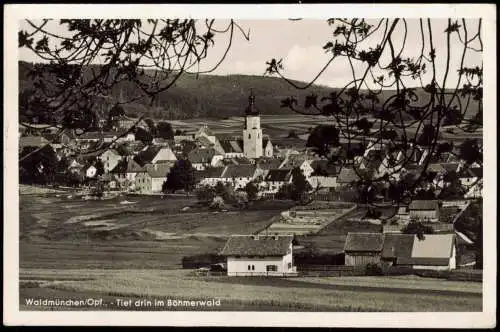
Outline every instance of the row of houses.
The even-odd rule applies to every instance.
[[[451,270],[456,268],[456,238],[455,234],[426,234],[420,238],[416,235],[412,234],[384,233],[348,233],[346,240],[344,249],[345,255],[345,265],[350,266],[365,266],[368,264],[383,264],[390,266],[410,267],[417,269]]]
[[[457,266],[457,242],[455,234],[428,234],[423,237],[411,234],[381,233],[348,233],[344,246],[345,266],[358,267],[365,267],[369,264],[374,264],[395,267],[404,267],[416,269],[435,270],[454,270]],[[294,244],[292,235],[233,235],[227,241],[220,253],[227,261],[227,276],[254,276],[263,275],[270,276],[297,275],[297,269],[294,263],[293,254]]]

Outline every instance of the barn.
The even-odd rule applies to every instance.
[[[409,206],[410,218],[413,218],[425,221],[427,220],[433,222],[439,222],[440,210],[439,202],[436,200],[413,200]]]
[[[455,234],[426,234],[423,239],[414,238],[412,249],[412,255],[409,262],[414,269],[450,270],[456,269],[456,238]]]
[[[366,233],[356,232],[358,233],[349,232],[347,236],[344,249],[345,255],[345,265],[350,266],[365,266],[368,264],[376,264],[380,263],[382,249],[383,245],[384,235],[381,233]]]
[[[386,264],[393,266],[404,266],[416,269],[445,270],[451,270],[456,268],[456,239],[455,234],[425,234],[423,238],[419,239],[416,235],[410,234],[404,234],[388,233],[384,235],[384,240],[381,261]]]
[[[293,236],[280,236],[276,235],[272,236],[252,235],[233,235],[227,241],[220,255],[227,257],[227,276],[280,276],[296,274],[296,269],[293,265],[293,259],[292,248]]]
[[[381,261],[389,266],[402,265],[402,261],[407,261],[411,258],[414,239],[415,239],[415,235],[411,234],[391,233],[385,233],[384,236],[383,251],[382,249]]]

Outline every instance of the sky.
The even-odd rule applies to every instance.
[[[322,48],[328,40],[334,42],[333,28],[327,24],[326,20],[310,19],[295,21],[283,19],[275,20],[237,20],[238,24],[250,34],[248,42],[237,30],[233,39],[231,48],[226,59],[213,74],[221,75],[236,74],[261,75],[265,72],[266,62],[273,58],[283,59],[284,69],[284,75],[288,78],[308,82],[313,79],[330,58]],[[346,58],[338,58],[333,61],[325,72],[317,79],[316,83],[333,87],[340,87],[352,80],[353,75],[349,64]],[[438,83],[442,81],[446,62],[446,35],[447,19],[432,19],[433,37],[437,52],[436,63]],[[402,56],[413,58],[419,54],[421,46],[420,24],[418,19],[407,19],[407,40]],[[459,42],[456,32],[450,37],[451,55],[450,66],[451,70],[448,76],[447,86],[455,86],[458,76],[456,72],[459,67],[463,45]],[[221,57],[227,45],[228,34],[215,36],[215,45],[210,51],[209,55],[200,68],[205,69],[211,68]],[[404,33],[404,26],[401,20],[394,32],[394,45],[396,50],[401,49]],[[465,65],[481,66],[482,54],[469,51],[465,60]],[[38,61],[35,55],[27,49],[19,49],[19,59],[26,61]],[[353,63],[356,77],[361,76],[367,66],[357,61]],[[467,20],[469,37],[477,32],[477,20]],[[375,34],[366,41],[366,46],[373,46],[381,40],[382,34]],[[228,20],[216,20],[216,27],[221,28],[228,24]],[[406,86],[419,86],[419,82],[411,80],[405,80]],[[61,33],[61,27],[54,24],[51,31]],[[389,48],[381,60],[388,59]],[[28,27],[24,21],[20,23],[22,29]],[[368,79],[366,83],[372,86],[373,79]],[[367,22],[375,24],[377,20],[372,19]],[[473,46],[479,46],[477,39]],[[430,78],[430,70],[425,77]],[[428,44],[425,53],[429,54]]]

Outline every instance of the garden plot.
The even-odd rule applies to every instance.
[[[310,234],[314,234],[318,232],[323,228],[340,217],[356,208],[354,206],[349,208],[332,209],[322,210],[306,210],[286,211],[281,213],[280,219],[269,226],[269,227],[260,233],[264,234],[276,234],[280,235],[291,234],[301,235]]]

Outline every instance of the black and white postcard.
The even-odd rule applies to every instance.
[[[4,325],[103,325],[397,327],[494,327],[496,312],[496,6],[481,4],[238,5],[145,5],[6,5],[4,20],[4,231]]]

